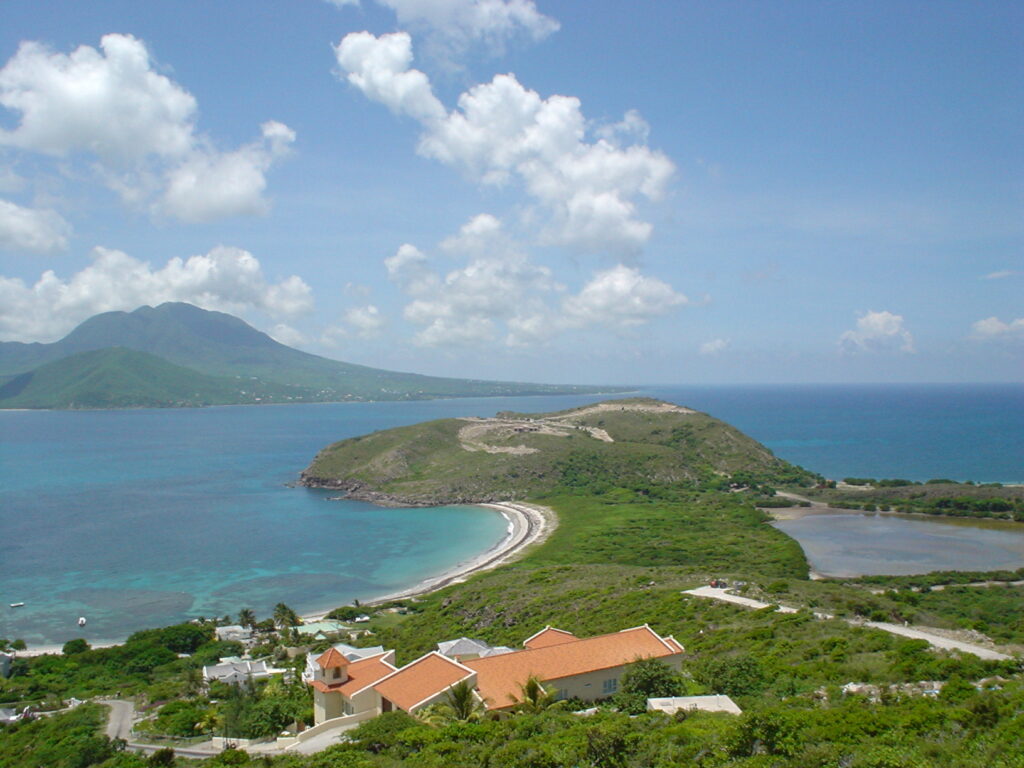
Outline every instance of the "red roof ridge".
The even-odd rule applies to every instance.
[[[547,633],[556,633],[567,636],[563,642],[570,642],[581,639],[571,632],[548,625],[524,640],[522,644],[527,649],[531,649],[530,642],[543,636]],[[552,642],[550,645],[556,644]]]
[[[347,670],[349,674],[346,680],[330,683],[314,680],[310,684],[316,689],[324,693],[339,692],[350,698],[356,694],[365,690],[395,670],[394,666],[384,659],[391,651],[384,652],[363,658],[349,664]]]
[[[390,674],[399,669],[382,657],[389,655],[390,651],[384,651],[382,653],[360,659],[352,664],[353,668],[357,667],[360,663],[365,662],[375,661],[390,668],[392,671]],[[381,677],[371,681],[358,690],[353,691],[349,694],[350,698],[355,695],[375,685],[386,677],[387,675]],[[359,671],[354,668],[353,671]]]
[[[630,628],[625,629],[618,631],[621,633],[644,629],[656,638],[669,650],[673,653],[677,653],[678,652],[673,646],[668,643],[666,639],[659,635],[649,624],[645,623],[645,624]],[[682,645],[672,639],[682,649]]]
[[[351,662],[341,653],[336,648],[331,647],[317,658],[316,662],[321,668],[326,669],[334,667],[343,667],[348,666]]]
[[[373,683],[374,687],[384,684],[392,678],[412,669],[417,665],[422,663],[431,657],[436,657],[446,664],[457,668],[465,673],[461,678],[432,692],[427,696],[411,704],[407,707],[401,707],[408,711],[440,692],[476,673],[474,670],[457,661],[445,656],[438,651],[433,650],[377,680]]]
[[[585,673],[623,666],[639,659],[675,656],[683,652],[681,645],[667,642],[648,626],[636,627],[587,638],[575,638],[576,642],[555,643],[466,661],[464,665],[478,672],[477,685],[480,695],[488,699],[488,709],[503,708],[514,704],[518,697],[517,690],[531,673],[548,682]]]

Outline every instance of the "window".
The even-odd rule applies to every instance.
[[[603,681],[603,693],[606,695],[614,694],[617,690],[618,686],[618,678],[611,678]]]

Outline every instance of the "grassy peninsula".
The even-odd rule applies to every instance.
[[[818,482],[816,477],[771,455],[763,446],[707,415],[646,399],[627,399],[550,414],[503,414],[492,420],[443,420],[336,443],[320,453],[303,474],[306,484],[338,488],[361,497],[420,504],[514,498],[537,502],[556,511],[560,523],[551,536],[516,561],[423,597],[373,609],[345,607],[339,618],[370,610],[372,635],[358,642],[394,648],[402,665],[447,639],[464,635],[511,646],[548,624],[585,636],[645,624],[684,643],[687,655],[677,693],[726,693],[745,711],[739,716],[696,712],[673,718],[658,714],[633,715],[624,700],[615,700],[587,718],[572,713],[575,705],[530,707],[503,720],[452,717],[417,719],[398,711],[383,715],[350,732],[350,740],[315,755],[288,754],[255,757],[230,749],[206,765],[264,765],[282,768],[560,768],[564,766],[754,768],[1021,768],[1024,751],[1024,687],[1020,657],[990,662],[877,630],[863,621],[923,622],[952,629],[983,626],[1001,643],[1019,642],[1022,592],[1010,573],[809,581],[803,552],[756,508],[775,485]],[[122,691],[147,705],[146,730],[199,737],[222,728],[240,736],[274,732],[303,710],[302,691],[271,682],[243,695],[208,697],[192,686],[198,666],[219,651],[207,626],[201,638],[178,628],[140,634],[123,648],[19,661],[15,676],[0,685],[0,699]],[[85,710],[3,733],[0,764],[18,768],[41,764],[135,768],[158,763],[114,749],[101,737],[80,749],[97,725],[96,710]],[[726,578],[744,595],[797,608],[795,613],[755,610],[682,594],[712,578]],[[284,626],[265,632],[259,652],[289,666],[290,631]],[[936,587],[966,579],[999,579],[999,586]],[[185,766],[188,760],[164,753],[159,764]],[[183,638],[192,643],[188,658],[177,657]],[[836,618],[814,615],[826,607]]]
[[[301,482],[310,487],[339,488],[355,498],[414,505],[429,505],[534,498],[562,489],[585,495],[611,495],[620,502],[636,497],[666,498],[683,491],[727,489],[731,486],[809,485],[819,478],[774,456],[770,450],[724,422],[694,410],[646,398],[630,398],[599,403],[558,412],[537,414],[501,413],[490,419],[445,419],[380,432],[335,443],[321,451],[302,474]]]

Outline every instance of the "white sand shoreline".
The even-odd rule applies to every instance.
[[[361,604],[370,607],[391,601],[422,596],[452,584],[461,582],[474,574],[497,567],[518,558],[525,549],[546,539],[557,525],[557,518],[553,510],[537,505],[518,502],[501,502],[474,505],[498,511],[508,522],[507,533],[500,541],[480,555],[459,563],[438,575],[422,581],[409,588],[365,601]],[[18,657],[33,657],[48,654],[61,654],[63,644],[32,645],[28,649],[16,652]],[[330,610],[307,613],[301,617],[304,622],[321,620]],[[92,648],[104,648],[122,644],[123,640],[119,642],[107,642],[89,643]]]
[[[422,581],[412,587],[365,601],[360,604],[371,607],[392,601],[419,597],[464,580],[477,573],[495,568],[518,558],[525,549],[546,539],[557,525],[557,518],[553,510],[542,506],[520,502],[498,502],[475,505],[498,511],[508,522],[508,529],[505,537],[482,554],[458,564],[437,576]],[[322,611],[301,616],[304,621],[315,621],[323,618],[330,611]]]

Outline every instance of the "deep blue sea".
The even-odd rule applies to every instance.
[[[60,642],[83,634],[92,641],[120,639],[133,630],[201,616],[235,615],[244,606],[265,617],[280,600],[302,612],[369,598],[412,585],[488,548],[504,535],[506,526],[500,515],[472,507],[398,510],[327,500],[328,493],[289,486],[320,448],[340,438],[429,419],[465,415],[489,416],[501,410],[543,412],[600,400],[593,396],[467,399],[426,402],[227,407],[203,409],[62,412],[0,411],[0,637],[22,637],[30,643]],[[876,386],[654,387],[641,392],[696,408],[728,421],[772,448],[777,455],[831,477],[860,476],[1024,482],[1024,386]],[[81,614],[89,618],[84,634],[74,623]]]

